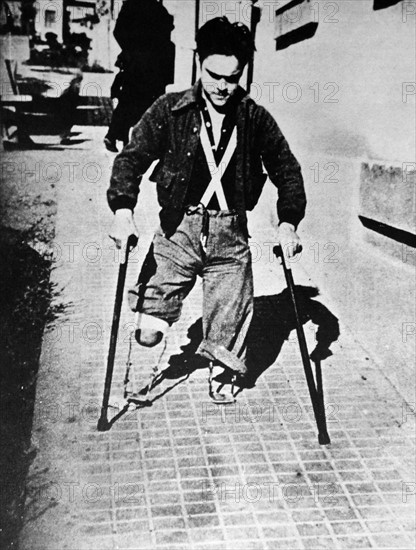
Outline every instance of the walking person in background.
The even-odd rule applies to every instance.
[[[233,400],[232,383],[224,394],[212,389],[213,375],[231,373],[230,380],[242,383],[246,371],[246,338],[253,311],[253,284],[246,211],[254,209],[267,176],[263,172],[263,164],[269,177],[278,190],[277,210],[280,223],[276,238],[292,258],[302,249],[296,229],[304,214],[306,201],[301,170],[276,122],[266,109],[256,104],[238,84],[244,69],[255,50],[253,38],[246,25],[230,23],[226,17],[211,19],[199,31],[196,38],[201,77],[194,87],[183,92],[166,94],[157,100],[134,128],[131,141],[115,159],[108,196],[109,204],[115,215],[110,235],[119,247],[125,245],[129,236],[137,233],[132,214],[137,201],[141,177],[155,159],[159,161],[151,177],[157,184],[161,224],[155,235],[135,289],[130,292],[132,309],[137,312],[136,338],[139,344],[149,347],[161,346],[168,328],[179,319],[183,301],[193,287],[198,275],[203,279],[203,339],[196,353],[208,359],[210,367],[210,397],[217,403],[225,403]]]
[[[111,97],[118,99],[118,104],[114,110],[108,131],[104,139],[105,147],[112,152],[117,152],[117,140],[122,141],[125,146],[128,142],[130,128],[136,124],[142,115],[155,100],[165,92],[166,85],[173,82],[174,62],[175,53],[174,46],[170,40],[170,35],[173,28],[173,18],[158,0],[125,0],[120,11],[114,31],[114,37],[122,50],[115,64],[121,70],[116,76],[111,91]]]

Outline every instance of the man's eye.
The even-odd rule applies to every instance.
[[[228,83],[237,83],[241,76],[241,74],[233,75],[227,77],[215,74],[216,73],[210,73],[208,70],[208,73],[213,80],[218,81],[223,79]]]
[[[214,74],[216,73],[212,73],[209,71],[207,71],[209,76],[214,80],[220,80],[221,78],[221,76]]]

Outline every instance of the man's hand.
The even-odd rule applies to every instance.
[[[278,239],[284,255],[289,259],[294,258],[297,254],[301,252],[302,248],[301,242],[299,237],[297,234],[293,225],[287,222],[283,222],[279,225],[278,234]]]
[[[124,249],[127,245],[128,238],[133,235],[138,239],[139,234],[133,218],[133,212],[129,209],[120,209],[115,211],[113,224],[109,234],[110,238],[114,240],[117,248],[119,249],[123,248]]]

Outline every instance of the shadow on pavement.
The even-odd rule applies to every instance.
[[[277,359],[283,344],[296,327],[296,321],[289,290],[285,289],[278,295],[259,296],[254,299],[254,313],[248,336],[247,349],[247,362],[248,372],[244,381],[244,387],[249,388],[254,387],[257,380]],[[301,319],[303,325],[310,321],[317,327],[315,335],[316,344],[310,356],[313,362],[319,363],[331,355],[330,345],[337,340],[340,334],[338,319],[321,302],[313,300],[320,294],[318,288],[296,285],[296,293]],[[208,361],[195,353],[202,339],[202,320],[201,318],[189,327],[187,334],[190,342],[181,348],[182,353],[170,357],[168,366],[160,375],[153,387],[165,380],[177,379],[190,374],[198,368],[208,368]],[[222,382],[226,383],[225,376]]]
[[[158,373],[152,381],[145,385],[135,394],[136,398],[131,400],[136,404],[136,409],[151,406],[153,402],[158,400],[174,389],[178,385],[186,381],[195,370],[208,367],[208,361],[195,353],[202,339],[202,319],[200,318],[188,328],[187,336],[189,339],[189,343],[181,347],[182,353],[173,355],[169,359],[168,367]],[[175,381],[164,388],[160,393],[153,396],[151,392],[165,381]],[[125,408],[113,419],[112,424],[122,416],[129,409]]]
[[[247,362],[248,372],[246,379],[246,387],[253,387],[260,376],[266,370],[275,362],[278,357],[284,342],[289,338],[290,334],[296,327],[296,319],[288,288],[284,289],[280,294],[256,297],[254,301],[254,313],[248,336]],[[301,321],[304,326],[309,320],[317,327],[315,335],[316,346],[310,355],[313,362],[321,362],[332,354],[329,348],[331,344],[337,340],[340,334],[338,319],[330,312],[328,308],[318,301],[313,300],[319,295],[319,290],[315,287],[296,285],[296,295]]]

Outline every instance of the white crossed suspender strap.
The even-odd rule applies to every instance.
[[[200,139],[210,173],[211,177],[211,180],[200,201],[206,208],[214,194],[216,194],[220,209],[223,210],[228,210],[228,206],[222,186],[221,179],[227,168],[230,162],[237,145],[237,134],[236,127],[234,127],[225,151],[218,165],[215,160],[207,130],[203,119],[202,119]]]

